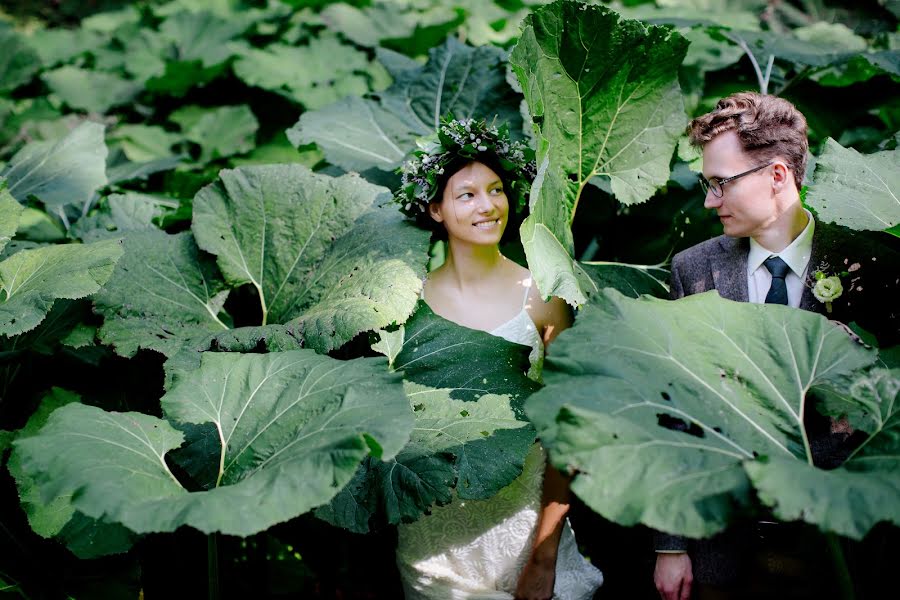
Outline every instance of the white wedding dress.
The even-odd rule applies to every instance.
[[[431,515],[424,516],[415,522],[398,526],[397,562],[407,600],[513,600],[518,577],[529,556],[540,509],[546,456],[539,443],[535,443],[526,458],[522,474],[494,496],[485,500],[460,500],[455,493],[449,505],[433,507]],[[603,580],[602,573],[579,553],[571,527],[567,519],[559,544],[553,600],[590,600]],[[525,309],[524,302],[521,311],[509,321],[490,332],[509,341],[532,347],[530,377],[539,377],[543,359],[543,343],[536,327]],[[527,303],[530,282],[524,298]]]

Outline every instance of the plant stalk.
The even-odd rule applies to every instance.
[[[207,536],[208,544],[208,600],[219,600],[220,596],[219,589],[218,558],[217,533],[212,533]]]
[[[835,570],[838,587],[838,597],[841,600],[855,600],[855,593],[852,581],[843,550],[840,543],[840,538],[834,532],[829,532],[825,534],[829,552]]]

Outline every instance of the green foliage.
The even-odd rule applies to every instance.
[[[382,339],[378,349],[387,350],[392,369],[403,374],[405,391],[416,420],[410,441],[393,460],[368,460],[350,483],[328,506],[318,510],[316,515],[332,523],[360,533],[385,523],[408,522],[417,519],[434,504],[445,504],[451,500],[453,490],[462,499],[485,499],[495,494],[520,474],[529,448],[534,441],[534,429],[523,419],[521,404],[538,386],[526,376],[529,349],[489,334],[460,327],[435,315],[423,302],[417,311],[397,333],[381,332]]]
[[[350,175],[338,178],[317,175],[299,165],[270,165],[221,171],[221,182],[203,189],[194,200],[193,230],[201,248],[218,257],[218,264],[230,285],[253,284],[260,301],[263,324],[297,322],[310,346],[325,351],[341,346],[362,331],[384,327],[411,314],[424,272],[426,234],[403,222],[394,209],[377,207],[387,199],[387,191]]]
[[[562,333],[544,372],[548,386],[529,399],[526,410],[556,465],[578,473],[571,488],[596,511],[622,524],[642,523],[664,531],[704,538],[722,530],[739,510],[750,508],[756,483],[761,500],[786,519],[801,518],[822,528],[860,539],[881,519],[899,523],[896,503],[883,501],[897,492],[896,477],[888,476],[898,449],[893,424],[894,404],[873,402],[839,378],[872,364],[876,356],[822,316],[785,307],[725,301],[712,292],[673,302],[631,300],[609,290],[603,302],[587,307],[572,330]],[[812,409],[810,389],[827,384],[842,392],[843,402],[861,415],[853,422],[869,434],[870,460],[862,449],[840,469],[825,472],[813,467],[813,442],[804,427],[804,413]],[[832,504],[819,498],[851,498],[860,487],[871,491],[871,502]],[[881,382],[891,399],[896,393],[896,380]],[[884,458],[884,467],[872,464]]]
[[[872,357],[814,316],[698,299],[670,304],[619,297],[667,296],[665,265],[672,253],[722,231],[701,204],[699,156],[685,147],[682,125],[732,91],[757,87],[790,99],[808,116],[814,171],[805,201],[824,220],[873,231],[872,244],[897,246],[896,174],[900,69],[896,2],[863,3],[666,0],[609,2],[621,16],[597,6],[539,0],[365,0],[180,0],[127,3],[110,0],[90,3],[12,3],[7,12],[48,18],[0,26],[0,278],[0,451],[6,450],[23,499],[0,497],[0,528],[26,560],[0,567],[0,589],[38,597],[83,597],[73,579],[90,570],[90,596],[103,578],[118,597],[154,590],[154,568],[143,564],[156,544],[179,549],[185,532],[163,535],[111,562],[52,559],[48,535],[82,558],[126,550],[140,531],[171,531],[180,525],[245,535],[290,519],[265,535],[335,540],[333,556],[296,558],[304,575],[286,587],[299,597],[372,595],[372,581],[348,582],[349,559],[372,566],[370,547],[388,554],[380,534],[350,540],[303,512],[359,532],[413,519],[450,498],[487,498],[517,476],[534,435],[520,404],[538,386],[526,378],[527,350],[447,322],[415,305],[428,258],[428,234],[410,225],[385,201],[398,180],[392,172],[445,115],[494,119],[533,145],[541,165],[527,222],[503,250],[531,267],[541,292],[587,306],[552,348],[545,389],[531,399],[531,415],[556,464],[579,469],[574,488],[592,507],[621,524],[643,523],[700,536],[725,527],[734,513],[761,503],[779,519],[803,519],[852,538],[863,536],[878,519],[897,524],[897,372],[850,369]],[[826,472],[810,465],[796,411],[809,409],[812,384],[830,416],[846,415],[865,443],[841,468]],[[299,366],[277,371],[298,356],[337,386],[305,399],[268,428],[268,414],[314,382]],[[821,376],[825,361],[798,374],[785,367],[819,341],[825,358],[842,355],[842,377]],[[276,562],[230,556],[223,542],[220,575],[233,583],[260,580],[249,565]],[[257,384],[261,385],[231,434],[253,442],[240,458],[219,439]],[[286,439],[335,415],[321,446]],[[279,453],[285,471],[253,470],[250,459]],[[657,413],[683,420],[687,433],[659,427]],[[774,361],[775,387],[767,388],[755,366]],[[897,266],[881,260],[865,267],[889,278]],[[221,400],[222,413],[201,414],[206,396]],[[873,319],[866,340],[891,335]],[[896,350],[882,349],[878,360],[896,367]],[[744,419],[717,401],[723,396],[751,417]],[[168,596],[202,595],[174,585]],[[25,522],[20,505],[36,534],[18,535]],[[376,350],[389,358],[358,360]],[[715,329],[698,336],[691,324]],[[370,351],[366,331],[380,338]]]
[[[122,243],[118,240],[110,240],[82,245],[71,244],[22,250],[0,263],[0,289],[3,293],[0,304],[0,334],[10,336],[21,334],[34,328],[42,321],[56,300],[61,298],[74,299],[82,298],[98,291],[111,275],[117,262],[123,254]]]
[[[351,477],[367,454],[388,459],[400,450],[408,438],[413,421],[398,377],[387,373],[382,359],[362,359],[341,362],[304,350],[266,355],[207,354],[200,367],[179,383],[160,401],[167,417],[178,423],[214,423],[220,440],[219,451],[206,458],[218,466],[215,489],[190,493],[172,472],[163,457],[182,443],[184,436],[167,421],[139,413],[111,413],[76,403],[55,410],[39,433],[15,441],[23,472],[37,482],[43,499],[69,494],[76,509],[92,517],[120,523],[138,533],[172,531],[185,524],[204,531],[247,536],[303,513],[331,499]]]
[[[863,156],[851,148],[846,148],[829,138],[821,155],[816,162],[816,168],[806,200],[824,221],[833,222],[858,230],[885,230],[900,224],[900,176],[897,166],[900,161],[900,150],[885,151]]]
[[[104,128],[101,124],[85,121],[58,141],[36,141],[29,144],[12,157],[8,165],[0,174],[6,178],[9,192],[23,204],[33,195],[49,208],[56,209],[72,204],[80,206],[88,202],[98,188],[106,184],[105,163],[108,151],[103,136]]]
[[[558,2],[538,10],[526,19],[523,35],[509,59],[521,84],[537,134],[539,173],[532,193],[531,214],[521,227],[522,242],[540,291],[546,298],[555,294],[576,305],[584,303],[590,285],[583,270],[574,259],[574,245],[571,228],[584,187],[596,177],[609,182],[614,196],[622,203],[631,204],[645,201],[668,180],[669,163],[685,121],[676,73],[688,47],[683,37],[664,27],[648,27],[636,21],[621,21],[615,12],[568,2]]]
[[[427,64],[420,67],[396,60],[386,65],[394,79],[393,85],[376,97],[364,98],[349,96],[323,109],[304,113],[287,134],[294,145],[314,143],[324,152],[328,161],[345,169],[360,171],[371,168],[394,171],[415,147],[415,138],[435,133],[442,116],[485,118],[489,122],[508,123],[513,131],[519,130],[518,102],[506,81],[505,75],[504,54],[496,48],[485,47],[475,48],[465,46],[451,37],[444,44],[431,50]]]

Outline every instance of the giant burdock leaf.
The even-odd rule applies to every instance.
[[[337,178],[316,174],[302,165],[264,165],[221,171],[219,181],[202,189],[194,199],[192,227],[201,248],[217,256],[219,266],[230,285],[252,284],[256,289],[262,306],[263,324],[297,322],[309,346],[325,351],[338,347],[362,331],[377,329],[406,319],[415,306],[427,257],[427,233],[405,222],[399,212],[390,207],[376,208],[388,195],[388,191],[351,174]]]
[[[75,508],[88,516],[122,524],[138,533],[172,531],[185,524],[207,533],[214,531],[246,537],[294,517],[328,501],[347,483],[368,453],[390,459],[407,441],[413,420],[398,376],[387,372],[383,359],[334,360],[307,349],[266,355],[206,353],[201,366],[161,400],[166,417],[176,422],[215,425],[220,439],[220,453],[212,459],[218,473],[214,490],[189,493],[167,467],[166,454],[180,445],[184,437],[166,421],[138,413],[111,413],[76,403],[55,411],[37,435],[15,442],[24,470],[39,484],[44,498],[70,493]]]
[[[521,226],[521,237],[533,275],[544,297],[559,296],[576,305],[586,301],[587,275],[574,260],[571,227],[584,186],[597,177],[608,181],[616,198],[625,205],[645,201],[668,180],[670,160],[686,121],[676,73],[688,47],[685,39],[668,27],[645,25],[637,21],[622,20],[607,8],[558,1],[527,16],[523,32],[509,59],[524,92],[537,134],[537,175],[530,198],[531,214]]]
[[[97,292],[110,276],[123,251],[120,240],[108,240],[89,244],[68,244],[43,247],[19,251],[0,263],[0,335],[16,335],[33,329],[44,319],[56,299],[78,299]]]
[[[110,108],[130,102],[143,89],[140,84],[106,72],[83,69],[71,66],[65,66],[43,73],[41,77],[51,91],[61,98],[66,105],[73,109],[106,114]]]
[[[492,496],[521,473],[525,457],[534,439],[534,432],[521,413],[522,401],[539,386],[527,377],[529,348],[483,332],[462,327],[436,315],[422,302],[417,311],[397,333],[381,332],[383,344],[377,347],[388,352],[393,369],[403,374],[405,391],[415,416],[415,424],[409,444],[392,460],[367,460],[349,485],[327,506],[316,512],[318,516],[331,523],[358,532],[365,532],[378,524],[408,522],[417,519],[433,505],[450,502],[454,491],[462,499],[482,499]]]
[[[52,209],[71,204],[82,205],[89,201],[97,189],[108,183],[105,172],[107,149],[104,140],[104,128],[102,124],[86,121],[80,124],[67,135],[58,141],[40,141],[29,143],[12,158],[4,171],[0,175],[6,177],[9,191],[17,200],[24,203],[32,194]]]
[[[320,110],[305,112],[287,134],[294,146],[316,143],[325,154],[328,161],[347,170],[363,171],[370,168],[394,170],[415,147],[415,138],[435,133],[442,116],[451,113],[458,118],[486,118],[489,122],[496,116],[500,122],[507,122],[513,132],[521,129],[518,99],[505,80],[505,53],[499,49],[491,47],[470,48],[451,37],[444,44],[429,51],[429,63],[418,69],[409,69],[392,73],[395,79],[394,84],[384,92],[364,98],[348,97]]]
[[[57,537],[62,541],[80,558],[90,558],[127,551],[135,541],[132,533],[118,524],[106,524],[77,513],[71,502],[71,494],[66,494],[46,499],[41,497],[40,492],[33,479],[22,470],[19,452],[14,451],[10,456],[8,467],[17,484],[21,503],[33,531],[44,538]],[[25,427],[16,432],[16,439],[23,439],[37,433],[55,409],[81,401],[78,395],[59,388],[53,388],[45,396],[38,408],[29,419]]]
[[[228,329],[219,316],[228,293],[212,259],[201,254],[189,232],[172,235],[156,230],[126,232],[124,238],[125,254],[106,286],[95,298],[95,310],[106,318],[98,336],[103,342],[114,346],[117,354],[132,357],[140,348],[153,349],[169,357],[194,341]]]
[[[200,161],[204,162],[246,152],[253,149],[259,124],[253,113],[246,104],[236,106],[223,106],[212,109],[206,109],[194,106],[185,107],[173,113],[169,118],[180,125],[187,139],[199,145],[201,149]]]
[[[816,168],[806,198],[809,204],[825,222],[833,222],[858,230],[884,230],[900,224],[900,171],[897,167],[900,162],[900,150],[883,151],[868,155],[862,155],[852,148],[845,148],[833,139],[828,138],[823,152],[816,162]]]
[[[17,32],[10,28],[0,28],[0,93],[7,93],[30,81],[33,76],[41,67],[41,61],[38,55]]]
[[[13,198],[6,189],[2,178],[0,178],[0,251],[2,251],[15,234],[17,230],[24,207]]]
[[[799,461],[776,458],[777,468],[755,461],[747,464],[746,469],[763,501],[772,507],[775,515],[784,521],[801,520],[816,524],[827,523],[828,529],[855,539],[862,539],[872,527],[882,520],[900,524],[900,442],[900,370],[874,369],[850,379],[846,396],[837,404],[837,415],[847,412],[856,414],[856,426],[870,435],[853,453],[840,469],[828,471],[817,469]]]
[[[608,289],[602,302],[586,306],[572,330],[559,335],[545,369],[546,387],[528,400],[526,410],[556,466],[577,472],[571,489],[598,513],[625,526],[642,523],[660,530],[695,537],[706,537],[724,529],[738,507],[750,505],[754,488],[747,470],[757,479],[784,479],[813,462],[811,446],[803,425],[805,413],[813,409],[807,395],[811,388],[871,364],[876,356],[822,316],[788,307],[733,302],[719,298],[714,291],[673,302],[653,299],[632,300]],[[843,506],[804,516],[824,529],[838,529],[837,523],[848,518]],[[821,478],[803,477],[809,494],[825,499],[840,493]],[[894,508],[859,518],[873,523]],[[776,497],[798,499],[789,485]],[[842,486],[851,481],[836,475],[831,479]]]
[[[234,65],[235,74],[246,83],[279,93],[300,103],[310,110],[321,108],[346,96],[361,96],[374,88],[381,89],[390,83],[390,78],[382,66],[351,45],[343,43],[334,35],[323,35],[310,41],[309,46],[289,46],[285,44],[274,44],[264,49],[248,48],[242,51]],[[324,55],[329,60],[321,60]]]

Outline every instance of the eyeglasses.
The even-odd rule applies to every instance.
[[[727,178],[719,179],[714,177],[708,180],[701,175],[699,177],[700,184],[705,196],[711,190],[714,196],[721,198],[724,193],[724,185],[727,183],[770,166],[775,163],[770,162],[753,168],[749,170]]]

